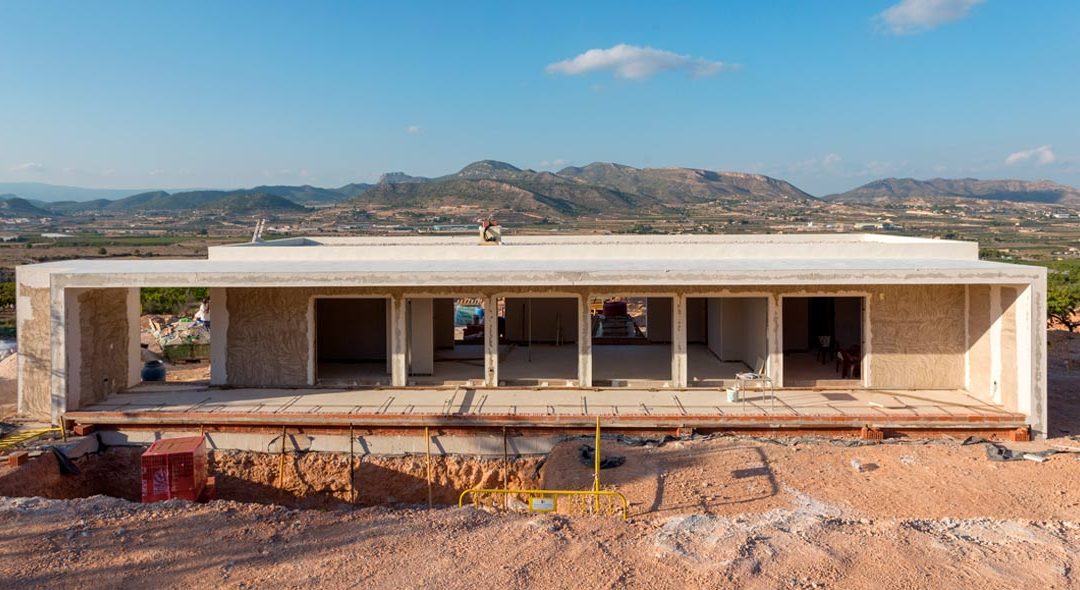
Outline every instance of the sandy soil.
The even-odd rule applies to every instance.
[[[657,448],[608,444],[606,453],[626,456],[626,464],[603,472],[604,486],[615,485],[632,499],[632,518],[625,522],[615,517],[496,515],[466,507],[428,510],[406,506],[302,511],[222,500],[206,505],[171,503],[146,506],[104,497],[70,500],[0,498],[0,576],[16,587],[319,587],[410,588],[414,587],[793,588],[937,588],[1076,587],[1080,553],[1080,465],[1076,455],[1057,454],[1045,462],[990,463],[981,447],[952,443],[880,445],[853,447],[821,442],[790,444],[723,438],[672,442]],[[577,455],[581,440],[558,447],[540,470],[545,484],[587,487],[592,475]],[[320,474],[289,471],[295,481],[322,481]],[[854,457],[864,470],[851,467]]]
[[[354,507],[341,502],[343,461],[335,457],[305,457],[288,461],[287,491],[291,505],[324,507],[321,511],[246,503],[259,488],[237,484],[248,477],[265,489],[275,486],[274,458],[224,455],[216,463],[224,481],[222,499],[203,506],[174,502],[146,506],[103,496],[68,500],[0,497],[0,578],[8,588],[124,587],[249,588],[253,587],[474,588],[944,588],[1080,588],[1080,454],[1057,454],[1045,461],[989,462],[983,446],[944,441],[891,443],[851,447],[850,443],[804,440],[770,441],[723,437],[706,440],[673,441],[658,447],[604,443],[604,454],[624,456],[626,464],[602,472],[602,484],[623,491],[631,501],[631,518],[556,515],[492,514],[472,508]],[[1080,424],[1080,343],[1061,331],[1049,333],[1050,440],[1008,446],[1036,450],[1064,444],[1079,447]],[[425,493],[423,459],[405,457],[359,472],[359,494],[413,501]],[[589,488],[593,472],[578,457],[582,439],[559,446],[540,467],[539,480],[546,487]],[[497,465],[461,460],[436,466],[437,500],[445,502],[465,482],[497,483],[502,475]],[[130,496],[133,477],[102,478],[99,492]],[[80,495],[42,459],[61,494]],[[526,483],[533,464],[524,464],[512,482]],[[405,478],[376,475],[389,468],[401,470]]]

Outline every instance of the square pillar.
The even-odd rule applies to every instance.
[[[396,387],[403,387],[407,385],[408,372],[407,359],[407,312],[406,301],[402,295],[396,295],[387,300],[390,311],[390,342],[391,386]]]
[[[676,294],[672,299],[672,363],[671,380],[673,388],[686,388],[688,384],[687,359],[687,315],[686,311],[687,299],[685,294]]]
[[[592,325],[590,305],[591,297],[588,293],[579,297],[578,316],[578,381],[579,387],[592,387]]]
[[[485,296],[483,304],[484,314],[484,347],[485,369],[485,387],[498,387],[499,338],[498,333],[498,317],[497,298],[493,296]]]
[[[127,288],[126,306],[128,330],[128,345],[127,349],[128,359],[128,375],[126,387],[129,388],[139,384],[141,380],[142,357],[141,348],[141,307],[140,288]]]
[[[766,375],[773,379],[776,387],[783,387],[783,348],[782,336],[782,301],[779,296],[769,294],[767,302],[767,347],[767,362],[765,371]],[[755,366],[752,370],[758,370]]]
[[[228,290],[224,288],[210,288],[208,293],[210,301],[210,351],[211,365],[210,384],[220,386],[228,384],[227,372],[228,330],[229,318],[227,304],[227,296]],[[308,380],[310,385],[314,385],[314,359],[310,359]],[[309,311],[309,330],[312,335],[313,331],[310,324],[313,320]],[[311,346],[308,354],[312,354],[313,346]]]

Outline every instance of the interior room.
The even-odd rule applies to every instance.
[[[578,378],[578,299],[573,297],[509,297],[499,301],[500,314],[499,321],[500,344],[499,365],[499,381],[511,385],[542,386],[564,386],[575,383]]]
[[[590,304],[591,313],[593,385],[605,387],[634,386],[655,386],[670,382],[672,378],[672,351],[673,301],[671,297],[649,297],[618,296],[602,299],[595,299]]]
[[[722,387],[732,385],[737,373],[752,372],[765,373],[765,362],[767,358],[767,326],[768,300],[764,297],[692,297],[687,299],[687,365],[688,385],[692,387]]]
[[[782,324],[784,367],[784,386],[789,387],[806,387],[839,385],[856,386],[862,382],[862,366],[864,333],[863,319],[864,297],[815,296],[811,297],[783,297],[782,302]]]
[[[482,381],[484,377],[484,340],[485,320],[481,298],[415,298],[407,300],[408,350],[409,382],[420,385],[451,385]]]
[[[316,379],[318,384],[339,386],[362,385],[381,385],[389,383],[390,366],[389,361],[390,336],[388,328],[389,301],[384,298],[317,298],[315,302],[315,330]]]

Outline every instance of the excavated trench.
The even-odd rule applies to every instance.
[[[286,453],[284,473],[279,469],[281,456],[277,454],[237,451],[212,451],[209,456],[209,471],[216,479],[217,499],[281,505],[296,508],[333,508],[347,505],[426,504],[428,500],[428,458],[423,455],[354,457],[350,489],[349,455],[322,452]],[[64,499],[102,495],[140,501],[140,457],[145,447],[112,447],[72,460],[80,472],[76,475],[63,475],[57,457],[47,453],[16,468],[0,467],[0,496],[35,496]],[[460,492],[470,488],[535,488],[540,484],[544,456],[530,456],[504,460],[455,455],[431,456],[431,497],[433,504],[456,505]]]

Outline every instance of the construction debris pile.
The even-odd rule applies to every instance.
[[[171,316],[144,316],[143,333],[150,338],[143,337],[143,342],[151,352],[162,355],[170,362],[207,360],[209,356],[210,334],[208,324],[185,317]]]

